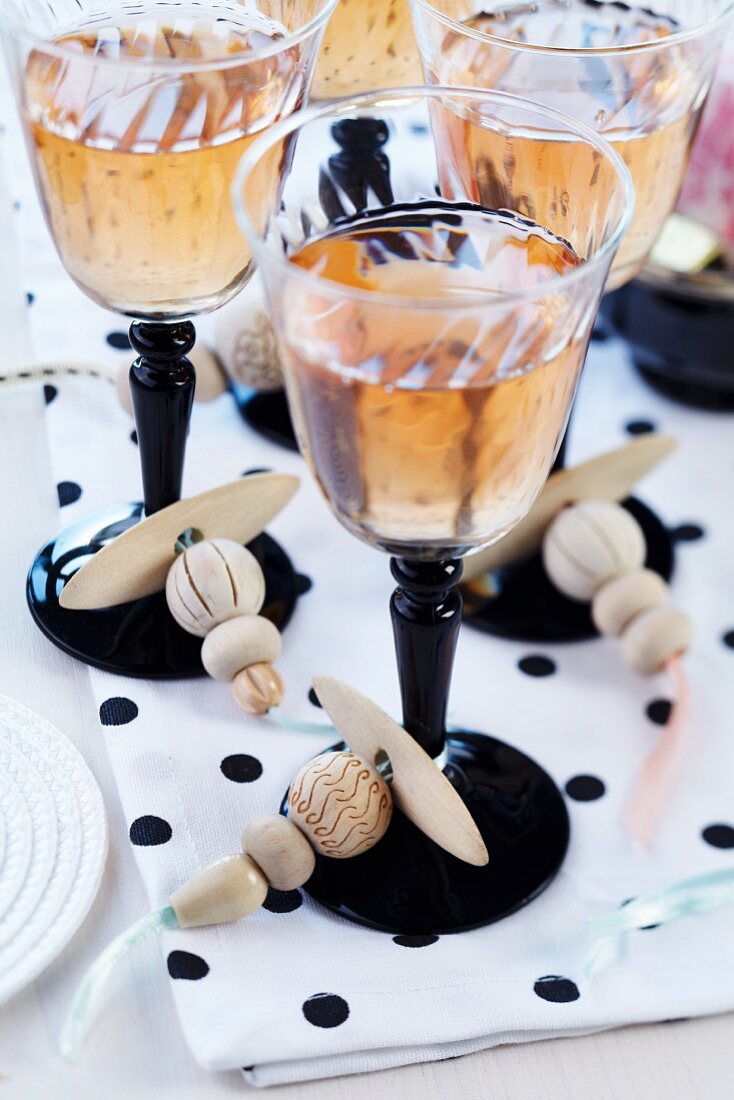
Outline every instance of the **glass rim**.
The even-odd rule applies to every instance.
[[[101,67],[137,71],[143,69],[154,72],[216,72],[244,66],[275,56],[301,43],[318,31],[332,15],[340,0],[322,0],[322,7],[310,21],[270,45],[236,55],[229,55],[216,59],[197,60],[193,59],[144,57],[119,59],[83,54],[35,32],[23,23],[7,14],[0,0],[0,32],[30,44],[40,52],[50,56]],[[206,15],[206,9],[202,8],[202,14]],[[79,29],[84,29],[85,24],[81,24]]]
[[[619,56],[664,50],[711,32],[734,16],[734,0],[728,0],[721,10],[695,26],[675,32],[665,38],[616,46],[580,48],[545,45],[541,43],[520,42],[469,27],[436,8],[431,0],[409,0],[415,12],[420,9],[450,29],[466,37],[502,48],[521,52],[554,55],[567,57],[610,56]]]
[[[585,280],[589,274],[611,260],[631,223],[635,207],[635,189],[631,175],[624,161],[611,144],[584,124],[558,111],[511,94],[491,90],[434,85],[421,87],[384,89],[329,101],[298,111],[270,127],[256,139],[240,160],[232,187],[232,197],[237,223],[251,246],[258,268],[272,264],[293,279],[331,297],[348,298],[396,308],[457,313],[474,308],[495,308],[545,298],[550,291],[560,291]],[[468,293],[456,298],[426,297],[391,294],[354,287],[324,277],[292,263],[281,255],[273,256],[251,220],[243,194],[246,181],[268,151],[283,138],[322,118],[339,117],[364,107],[416,99],[445,101],[452,98],[491,101],[547,117],[595,147],[613,166],[624,192],[624,203],[617,225],[591,259],[583,261],[571,271],[522,291],[503,293]]]

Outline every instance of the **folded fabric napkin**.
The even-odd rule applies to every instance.
[[[734,1008],[734,951],[730,911],[630,934],[623,958],[589,985],[583,978],[587,919],[682,877],[734,866],[734,743],[730,731],[730,681],[734,670],[734,607],[729,566],[734,519],[722,500],[721,460],[730,453],[730,425],[724,417],[680,409],[656,397],[632,373],[620,343],[594,346],[573,428],[575,454],[591,454],[652,423],[682,438],[681,450],[645,485],[644,494],[680,532],[675,598],[694,615],[698,641],[687,663],[692,686],[692,750],[652,852],[635,853],[620,824],[621,811],[640,764],[657,736],[670,687],[665,678],[644,682],[623,667],[612,641],[564,647],[519,646],[463,628],[451,702],[456,723],[501,737],[539,759],[568,793],[573,832],[569,857],[558,879],[538,901],[501,924],[459,936],[392,937],[351,925],[313,904],[302,892],[270,895],[266,908],[236,926],[163,934],[163,956],[183,1028],[196,1058],[209,1069],[241,1068],[256,1086],[357,1072],[458,1054],[494,1045]],[[163,905],[172,890],[205,864],[238,849],[241,827],[254,815],[275,810],[298,767],[333,739],[284,731],[266,720],[247,719],[238,711],[226,686],[211,682],[153,683],[126,680],[90,670],[103,730],[151,907]],[[387,602],[391,587],[386,558],[347,535],[330,516],[299,458],[268,445],[246,429],[229,397],[195,410],[184,489],[189,495],[263,466],[298,472],[304,484],[295,501],[271,527],[306,580],[294,619],[285,632],[281,668],[289,691],[283,708],[292,716],[318,722],[321,714],[307,696],[313,673],[330,673],[352,683],[396,716],[399,704]],[[47,387],[47,426],[61,503],[60,525],[110,502],[139,496],[138,458],[130,421],[102,383],[67,381]],[[31,190],[23,158],[13,138],[6,149],[22,208],[19,212],[36,355],[125,358],[123,323],[86,302],[54,260]]]

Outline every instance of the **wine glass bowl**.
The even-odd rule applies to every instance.
[[[628,165],[636,188],[637,206],[632,226],[619,251],[606,289],[617,288],[639,272],[679,194],[693,141],[727,23],[734,13],[732,0],[633,0],[628,4],[582,0],[542,0],[532,5],[510,1],[494,9],[478,0],[412,0],[414,19],[426,80],[431,83],[489,88],[527,96],[580,120],[612,143]],[[567,142],[550,141],[543,149],[531,144],[538,174],[582,186],[593,166],[575,150],[571,167]]]
[[[391,601],[405,728],[444,770],[468,806],[490,853],[487,868],[468,867],[427,840],[396,808],[388,834],[368,853],[339,866],[320,858],[307,891],[320,902],[353,920],[394,933],[454,932],[499,920],[536,897],[552,880],[564,860],[570,827],[562,795],[543,768],[512,746],[468,730],[446,729],[447,700],[461,617],[462,556],[505,535],[526,514],[549,472],[566,423],[603,287],[632,210],[632,181],[620,157],[590,129],[557,113],[501,93],[433,87],[375,92],[307,110],[275,126],[245,154],[234,188],[235,207],[265,281],[299,444],[334,514],[356,537],[392,555],[391,570],[398,584]],[[512,158],[515,140],[530,135],[541,145],[551,135],[590,149],[594,177],[566,190],[530,171],[531,159]],[[483,173],[526,196],[522,209],[483,206],[479,189]],[[274,162],[284,165],[277,193],[264,188]],[[479,139],[490,134],[489,152],[474,156]]]
[[[276,129],[243,164],[238,190],[273,309],[295,427],[304,455],[338,518],[355,534],[391,554],[429,561],[456,557],[501,538],[527,513],[548,475],[565,428],[601,292],[613,254],[626,225],[631,200],[625,170],[594,135],[556,115],[502,96],[407,91],[403,97],[378,93]],[[381,153],[388,158],[392,204],[345,212],[339,204],[316,204],[324,173],[310,151],[317,146],[323,160],[338,152],[339,122],[355,112],[362,121],[385,119],[389,135]],[[517,132],[532,132],[539,146],[545,133],[564,133],[596,165],[593,183],[571,191],[564,180],[538,180],[530,166],[513,157]],[[473,146],[492,142],[492,181],[505,198],[510,184],[527,197],[519,211],[506,202],[488,203],[480,185],[488,164],[473,157]],[[277,196],[264,186],[273,161],[283,162],[291,159]],[[308,227],[295,241],[283,225]],[[487,224],[486,207],[507,211]],[[528,229],[531,213],[542,228]]]
[[[421,67],[414,35],[409,0],[341,0],[327,28],[313,83],[313,98],[322,100],[373,90],[379,87],[409,86],[421,82]]]
[[[242,288],[251,273],[251,254],[235,224],[228,195],[236,166],[257,133],[304,103],[324,13],[334,5],[323,0],[299,0],[296,4],[265,0],[254,13],[229,0],[181,5],[162,0],[140,4],[125,0],[111,11],[93,2],[10,0],[7,17],[28,29],[8,39],[15,84],[38,189],[49,227],[67,271],[88,296],[102,305],[135,318],[180,319],[218,308]]]

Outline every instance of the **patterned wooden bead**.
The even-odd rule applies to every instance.
[[[280,705],[285,695],[285,687],[281,676],[270,663],[258,663],[245,668],[235,676],[232,686],[233,695],[239,707],[253,716],[264,716],[271,709]]]
[[[293,890],[305,884],[310,878],[315,868],[315,854],[307,838],[291,821],[278,814],[267,814],[253,820],[244,828],[242,836],[242,847],[256,862],[274,888],[283,891]]]
[[[388,785],[371,764],[352,753],[342,751],[322,754],[305,765],[294,779],[289,792],[288,809],[291,820],[306,836],[317,854],[339,859],[355,857],[372,848],[385,834],[392,816],[392,799]]]
[[[617,504],[601,501],[588,501],[563,510],[548,528],[543,543],[543,562],[547,573],[554,585],[569,598],[582,602],[590,601],[601,586],[612,578],[641,567],[646,557],[646,546],[643,533],[638,523],[629,513]]]
[[[212,539],[197,543],[178,556],[168,572],[166,594],[169,609],[174,618],[185,631],[203,638],[218,624],[240,615],[256,615],[262,607],[265,597],[265,579],[259,564],[252,554],[240,544],[228,539]]]

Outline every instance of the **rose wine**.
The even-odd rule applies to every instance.
[[[238,162],[259,131],[297,104],[302,93],[294,85],[300,55],[297,47],[248,63],[248,55],[285,37],[284,29],[247,9],[225,4],[229,18],[218,18],[216,2],[209,13],[187,16],[185,5],[174,22],[161,23],[146,15],[119,23],[103,21],[58,39],[63,54],[31,53],[26,72],[26,111],[32,157],[47,218],[65,266],[77,283],[97,301],[129,315],[168,318],[188,315],[218,306],[244,282],[252,258],[234,219],[230,191]],[[186,70],[185,65],[209,60],[212,67]],[[273,165],[273,187],[277,186],[279,165]]]
[[[389,552],[427,558],[458,554],[501,537],[529,510],[549,471],[563,432],[585,352],[590,321],[571,328],[567,291],[557,281],[581,263],[568,244],[528,221],[468,204],[428,200],[357,217],[304,244],[291,258],[293,264],[330,282],[330,286],[303,278],[290,294],[282,329],[292,411],[304,455],[347,527]]]
[[[633,224],[621,245],[608,285],[610,289],[631,279],[643,264],[679,194],[700,115],[703,98],[698,77],[680,51],[650,50],[625,54],[623,47],[663,41],[680,28],[675,21],[645,8],[595,0],[540,0],[494,6],[465,21],[464,26],[507,41],[544,46],[559,50],[619,50],[585,56],[515,51],[449,31],[433,64],[431,76],[435,82],[489,87],[521,94],[587,123],[613,144],[629,167],[637,193]],[[520,195],[498,194],[491,167],[497,140],[490,128],[484,131],[448,111],[438,110],[435,115],[464,194],[469,178],[476,177],[472,196],[483,205],[504,206],[528,213]],[[553,182],[557,194],[578,194],[594,178],[595,154],[592,148],[567,140],[517,134],[512,143],[518,171],[530,192],[532,176]],[[543,211],[529,212],[543,222]]]
[[[313,86],[313,97],[326,99],[384,87],[398,87],[423,84],[423,78],[413,31],[409,0],[341,0],[327,27]]]

